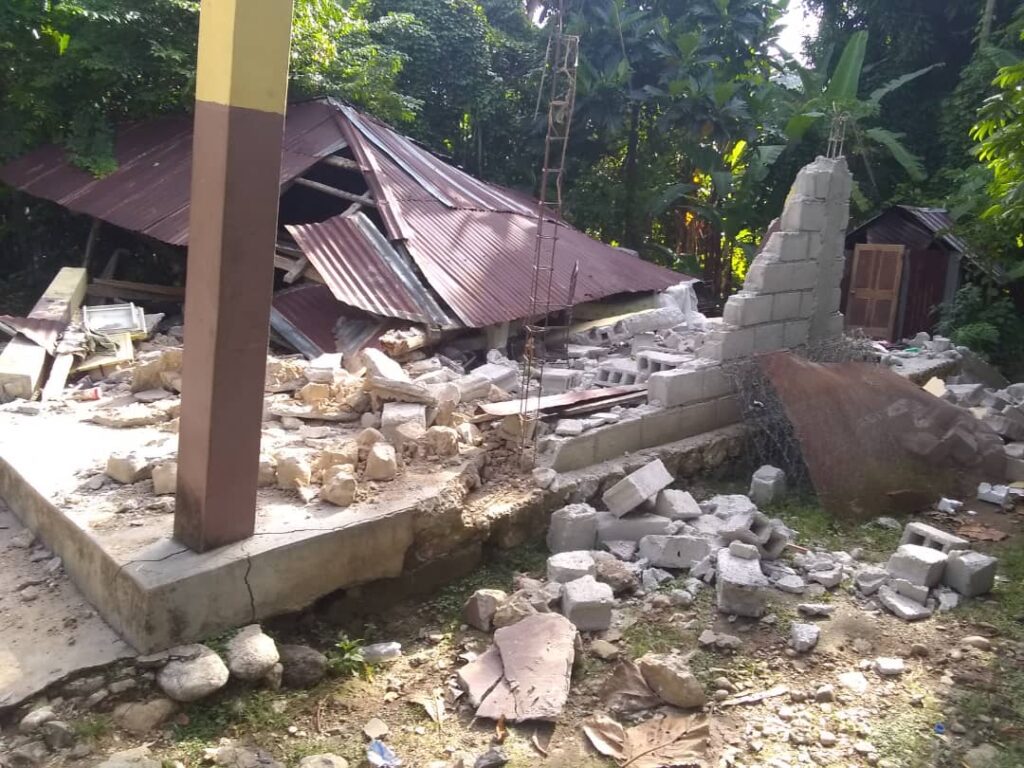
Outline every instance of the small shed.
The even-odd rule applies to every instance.
[[[930,332],[937,322],[937,306],[952,299],[960,286],[962,260],[970,255],[965,242],[952,233],[953,221],[946,209],[895,205],[847,233],[845,243],[846,255],[841,304],[847,328],[860,328],[869,337],[891,341],[911,337],[922,331]]]

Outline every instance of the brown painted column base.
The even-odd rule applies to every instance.
[[[185,323],[181,419],[179,434],[178,481],[174,536],[187,546],[201,552],[249,537],[254,532],[256,495],[273,271],[273,245],[276,239],[281,148],[284,119],[282,114],[196,101]]]

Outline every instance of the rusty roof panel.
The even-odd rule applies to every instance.
[[[350,216],[340,215],[319,223],[287,226],[288,230],[311,261],[339,301],[377,315],[395,317],[435,326],[451,327],[457,325],[443,311],[409,264],[362,212]]]
[[[448,209],[436,202],[406,202],[401,204],[403,215],[416,234],[406,245],[429,283],[467,326],[479,327],[525,317],[530,314],[536,229],[536,220],[516,214]],[[552,284],[552,304],[557,305],[568,302],[570,281],[575,264],[579,262],[579,271],[572,303],[577,304],[620,293],[663,290],[686,279],[684,275],[629,255],[569,227],[559,227]]]
[[[125,126],[119,132],[114,146],[118,168],[109,175],[98,179],[70,164],[64,150],[52,146],[42,147],[0,168],[0,180],[29,194],[51,200],[67,208],[175,245],[187,244],[188,203],[190,194],[192,119],[176,117]],[[304,172],[322,157],[344,146],[344,139],[335,119],[336,110],[325,102],[312,101],[291,105],[288,110],[282,154],[281,179],[283,184]]]

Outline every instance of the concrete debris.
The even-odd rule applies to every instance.
[[[138,453],[132,452],[128,453],[114,453],[108,459],[105,471],[106,475],[116,482],[123,484],[132,484],[150,477],[152,466],[150,462]]]
[[[471,706],[478,707],[487,695],[495,688],[502,677],[504,669],[501,660],[500,653],[495,645],[491,645],[488,649],[457,671],[457,678],[460,685],[466,692],[468,700]]]
[[[154,494],[159,495],[164,495],[176,493],[177,479],[177,463],[173,461],[167,461],[155,465],[152,469],[152,478],[154,489]]]
[[[890,579],[889,586],[899,594],[912,600],[922,605],[926,604],[929,596],[930,590],[926,587],[914,584],[904,579],[894,578]]]
[[[596,569],[596,564],[593,557],[589,551],[570,551],[557,553],[549,557],[547,561],[547,577],[550,582],[567,583],[588,575],[594,576]]]
[[[718,552],[716,590],[717,606],[720,611],[727,614],[754,618],[758,618],[764,614],[767,602],[769,582],[761,571],[759,561],[739,558],[731,554],[728,549],[723,549]]]
[[[806,653],[814,649],[818,642],[821,632],[820,627],[814,624],[796,623],[791,624],[791,631],[790,646],[798,653]]]
[[[599,544],[611,541],[632,541],[637,542],[646,535],[668,535],[674,531],[675,523],[671,520],[660,515],[644,513],[635,513],[622,517],[606,511],[599,511],[597,517],[597,536]]]
[[[877,590],[878,601],[888,610],[905,621],[915,621],[930,617],[934,613],[932,609],[898,593],[890,587],[883,584]]]
[[[336,506],[345,507],[354,503],[358,489],[358,483],[350,465],[335,465],[324,471],[323,483],[320,495],[324,500]]]
[[[885,570],[880,568],[869,567],[862,570],[856,574],[854,579],[856,587],[861,594],[867,596],[873,595],[878,591],[881,586],[885,584],[889,577],[889,573]]]
[[[1001,507],[1006,507],[1009,501],[1010,495],[1010,490],[1008,486],[1004,485],[995,485],[985,482],[979,484],[977,492],[978,499]]]
[[[786,477],[784,471],[770,465],[762,465],[752,476],[749,494],[751,501],[758,506],[765,506],[774,503],[782,498],[786,491]]]
[[[914,544],[902,544],[889,559],[886,569],[892,577],[905,579],[913,584],[928,587],[936,586],[941,580],[947,559],[945,552]]]
[[[306,455],[295,450],[279,451],[274,457],[276,472],[277,488],[292,490],[308,487],[311,483],[312,477],[312,468]]]
[[[638,549],[638,542],[632,541],[605,541],[604,545],[607,551],[613,555],[618,559],[624,561],[630,561],[634,559]]]
[[[704,537],[685,535],[649,535],[640,539],[638,553],[639,557],[647,561],[653,566],[660,568],[688,569],[710,554],[711,548],[709,541]]]
[[[498,606],[492,618],[492,627],[497,628],[508,627],[538,612],[529,593],[525,591],[517,591]]]
[[[772,527],[768,518],[759,511],[755,510],[737,513],[725,519],[718,531],[718,536],[725,541],[730,542],[738,540],[755,546],[766,544],[771,534]]]
[[[655,460],[627,476],[607,490],[602,498],[609,510],[614,514],[620,517],[634,509],[646,500],[655,497],[657,493],[672,483],[673,479],[660,460]]]
[[[538,488],[545,489],[549,488],[557,477],[557,472],[547,467],[537,467],[532,470],[532,476],[535,484]],[[469,424],[460,426],[474,426]],[[595,526],[595,539],[596,537],[596,524]],[[460,432],[460,439],[462,439],[462,435]],[[467,439],[462,442],[469,442]]]
[[[649,653],[637,659],[637,664],[646,683],[661,700],[671,706],[687,709],[702,707],[706,701],[704,687],[691,671],[685,659],[675,654],[659,654]]]
[[[964,597],[975,597],[989,593],[994,585],[998,559],[985,554],[971,551],[953,551],[948,557],[942,579],[942,583],[951,588]]]
[[[836,605],[825,603],[802,603],[797,606],[799,613],[805,616],[813,618],[821,617],[826,618],[831,617],[835,610]]]
[[[596,565],[595,577],[598,581],[608,584],[616,595],[635,591],[640,585],[635,565],[623,562],[610,553],[596,551],[592,552]]]
[[[559,509],[552,514],[547,537],[547,545],[550,552],[555,553],[573,551],[590,550],[595,546],[598,531],[597,512],[589,504],[572,504]]]
[[[655,507],[656,514],[675,520],[689,521],[699,518],[703,513],[696,501],[689,492],[672,489],[664,489],[658,494]]]
[[[396,452],[394,446],[383,442],[377,442],[371,446],[368,453],[364,475],[365,480],[389,481],[395,478],[398,469]]]
[[[652,592],[658,589],[661,585],[673,580],[672,574],[660,568],[653,567],[651,568],[645,568],[642,573],[641,582],[643,588],[645,592]]]
[[[565,584],[562,597],[562,613],[579,631],[605,631],[611,624],[611,614],[615,602],[612,588],[608,585],[597,581],[593,576],[587,575]]]
[[[963,503],[964,502],[943,497],[940,500],[936,508],[939,512],[950,513],[956,513],[963,507]]]
[[[905,664],[903,659],[898,657],[880,657],[875,659],[873,667],[876,673],[883,677],[897,677],[903,674],[905,670]]]
[[[463,607],[463,619],[470,626],[484,632],[491,632],[493,620],[499,606],[508,599],[508,594],[501,590],[491,589],[478,589],[467,600]]]
[[[774,582],[774,586],[781,591],[792,594],[802,594],[806,591],[807,585],[803,578],[795,574],[788,574],[781,577]]]
[[[905,527],[900,544],[914,544],[936,549],[947,554],[954,550],[970,549],[970,541],[921,522],[910,522]]]

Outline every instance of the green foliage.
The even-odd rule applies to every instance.
[[[360,639],[349,638],[345,633],[341,633],[333,648],[328,654],[328,667],[333,674],[342,677],[366,677],[370,667],[366,662],[363,655],[363,643]]]
[[[1005,367],[1019,366],[1024,350],[1024,320],[1017,311],[1012,299],[1001,290],[990,285],[966,284],[957,293],[953,301],[941,307],[941,317],[938,327],[940,332],[950,337],[956,344],[966,346],[996,364]]]
[[[105,715],[90,715],[74,722],[73,729],[77,737],[84,740],[91,741],[99,740],[108,734],[111,730],[111,722],[109,717]]]

